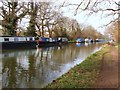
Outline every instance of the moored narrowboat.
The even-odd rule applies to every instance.
[[[38,37],[38,38],[30,36],[29,37],[23,36],[14,36],[16,37],[8,36],[1,36],[0,39],[0,44],[2,47],[2,49],[14,49],[18,48],[16,49],[27,48],[36,48],[36,44],[38,47],[44,47],[48,46],[46,47],[50,46],[61,45],[59,44],[64,43],[68,41],[68,39],[66,38],[61,37],[57,38],[52,38]]]
[[[38,46],[38,47],[42,47],[45,46],[43,47],[48,46],[53,46],[65,44],[68,42],[68,39],[64,37],[52,38],[47,38],[39,37],[38,42],[37,40]]]
[[[21,48],[19,49],[24,48],[36,48],[36,42],[37,42],[34,37],[28,37],[18,36],[14,37],[10,36],[1,36],[0,39],[0,43],[2,47],[2,49],[12,49]]]

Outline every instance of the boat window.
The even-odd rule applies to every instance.
[[[9,38],[4,38],[4,41],[9,41]]]
[[[26,40],[27,42],[27,37]]]
[[[28,39],[31,41],[32,41],[32,38]]]
[[[14,38],[14,41],[18,41],[18,38]]]

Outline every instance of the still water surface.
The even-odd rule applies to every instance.
[[[41,88],[52,82],[52,80],[54,80],[59,77],[63,74],[65,73],[77,64],[81,63],[83,60],[91,54],[100,49],[100,48],[102,44],[88,44],[90,45],[84,44],[70,44],[59,47],[55,47],[43,48],[26,50],[22,50],[6,51],[0,54],[1,56],[2,54],[2,59],[0,62],[0,64],[2,68],[2,87],[16,88]]]

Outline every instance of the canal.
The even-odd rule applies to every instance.
[[[87,57],[91,54],[100,49],[100,48],[102,44],[67,44],[69,45],[58,46],[46,48],[33,49],[19,50],[5,51],[1,53],[0,53],[2,60],[1,58],[0,65],[0,69],[2,66],[2,78],[0,75],[0,80],[2,79],[2,86],[4,88],[41,88],[52,82],[52,80],[54,80],[59,77],[66,72],[76,65],[80,63]]]

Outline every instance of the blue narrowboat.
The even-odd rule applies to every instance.
[[[80,43],[84,42],[83,38],[77,38],[76,43]]]
[[[43,47],[48,46],[54,46],[64,44],[68,42],[68,39],[63,37],[53,38],[44,38],[46,37],[42,38],[44,37],[39,37],[38,42],[37,40],[38,46],[39,47],[45,46]]]

